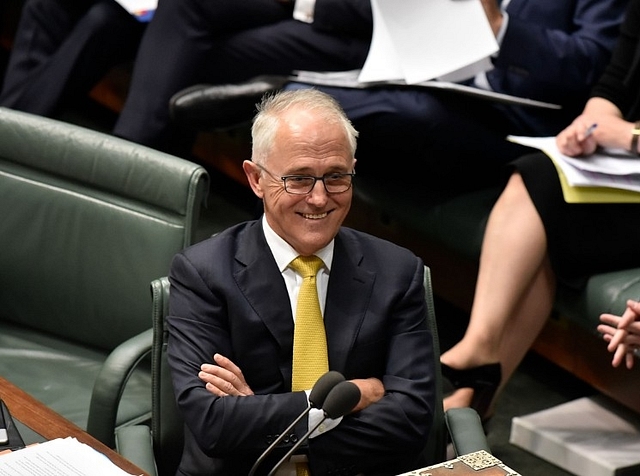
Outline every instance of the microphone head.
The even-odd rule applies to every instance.
[[[343,416],[350,412],[358,403],[361,397],[361,393],[358,387],[352,382],[344,381],[337,384],[329,393],[326,398],[322,408],[326,416],[332,419],[335,419]]]
[[[322,408],[326,398],[330,391],[339,383],[345,380],[344,376],[340,372],[334,371],[329,371],[322,375],[315,383],[309,395],[309,400],[313,408]]]

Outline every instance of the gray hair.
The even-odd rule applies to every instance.
[[[282,90],[275,93],[265,95],[257,106],[257,113],[254,118],[251,131],[252,135],[252,160],[261,164],[271,151],[280,122],[282,113],[297,107],[316,112],[326,123],[342,125],[349,144],[351,154],[354,158],[357,145],[358,132],[353,126],[340,105],[332,96],[313,88],[308,89],[288,90]]]

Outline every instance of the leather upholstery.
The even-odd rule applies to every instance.
[[[171,259],[175,253],[191,243],[202,203],[208,188],[208,175],[201,166],[111,136],[65,123],[0,107],[0,270],[0,373],[13,382],[81,427],[86,427],[93,384],[108,354],[124,341],[150,328],[149,281],[168,273]],[[118,418],[118,424],[139,420],[150,415],[150,373],[142,365],[131,377]]]
[[[148,433],[142,425],[119,428],[116,433],[117,451],[146,471],[151,475],[173,476],[179,463],[182,450],[183,423],[178,413],[166,359],[167,331],[165,324],[169,298],[169,280],[165,277],[152,282],[154,335],[152,349],[153,393],[153,410],[151,428],[151,438],[152,446],[148,446]],[[447,432],[449,428],[451,438],[458,446],[469,452],[483,449],[490,452],[479,417],[473,409],[459,409],[447,412],[447,419],[452,419],[453,423],[445,422],[445,414],[441,405],[438,405],[434,417],[433,424],[424,453],[425,459],[429,465],[446,460]],[[425,298],[428,303],[428,323],[434,339],[434,352],[436,375],[436,400],[442,403],[442,379],[439,362],[440,352],[429,268],[425,266]],[[149,463],[155,457],[155,464]]]

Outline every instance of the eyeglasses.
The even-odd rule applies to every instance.
[[[322,182],[327,193],[332,194],[337,194],[347,192],[352,186],[352,182],[355,172],[349,173],[329,173],[319,177],[308,175],[288,175],[279,177],[274,174],[261,165],[256,163],[259,168],[267,173],[275,179],[283,181],[285,192],[296,195],[305,195],[311,193],[318,179]]]

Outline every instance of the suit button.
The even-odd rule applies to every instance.
[[[296,434],[291,434],[290,437],[289,436],[291,442],[295,444],[298,440],[298,438]]]

